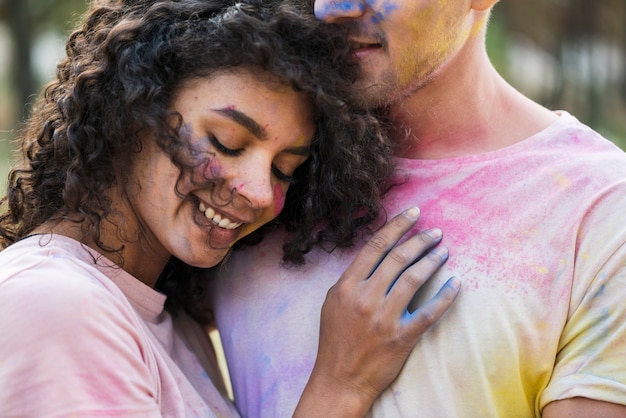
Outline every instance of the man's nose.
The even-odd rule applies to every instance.
[[[314,7],[315,16],[319,19],[328,23],[338,23],[344,20],[356,18],[362,15],[365,7],[362,0],[315,0]]]

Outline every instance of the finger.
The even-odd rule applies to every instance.
[[[412,296],[423,283],[427,279],[433,274],[432,264],[440,260],[434,260],[435,256],[428,257],[423,263],[419,260],[427,251],[441,241],[442,236],[442,232],[439,228],[434,228],[415,235],[402,244],[397,246],[391,250],[378,266],[368,282],[375,294],[380,295],[386,294],[393,288],[395,283],[400,275],[404,276],[402,287],[409,287],[406,291]],[[415,265],[415,269],[410,267]],[[436,267],[440,266],[439,262]]]
[[[419,337],[432,325],[443,316],[443,315],[450,307],[457,297],[461,287],[461,283],[456,277],[452,277],[441,288],[436,295],[412,313],[406,312],[403,317],[403,323],[406,327],[405,329],[410,340],[416,342]]]
[[[357,281],[364,280],[370,277],[375,268],[379,265],[381,260],[394,246],[400,238],[414,226],[419,217],[419,208],[413,207],[396,216],[379,230],[368,241],[364,248],[360,251],[339,280],[342,281]]]
[[[448,259],[448,249],[444,246],[435,248],[430,251],[422,258],[403,272],[388,291],[387,300],[390,305],[396,310],[399,316],[404,312],[416,293],[436,272]]]

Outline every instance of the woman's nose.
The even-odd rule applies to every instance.
[[[257,167],[259,168],[250,167],[246,168],[237,178],[233,186],[236,190],[238,195],[243,197],[250,202],[251,206],[256,209],[263,209],[272,206],[274,202],[274,192],[272,182],[271,165],[265,168]]]
[[[356,18],[362,15],[364,10],[364,5],[362,0],[315,0],[314,7],[315,16],[319,19],[328,23],[337,23],[343,20],[347,20],[352,18]]]

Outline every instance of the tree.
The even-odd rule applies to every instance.
[[[27,106],[30,97],[38,91],[40,86],[40,80],[36,79],[30,57],[34,41],[45,29],[52,28],[60,32],[66,32],[70,24],[70,17],[83,12],[87,8],[84,0],[1,0],[0,5],[0,21],[7,23],[13,41],[12,56],[12,84],[16,89],[15,94],[18,104],[16,117],[21,119],[27,116],[28,111]]]
[[[626,123],[623,116],[626,108],[626,16],[626,2],[622,0],[602,0],[591,2],[584,0],[508,0],[497,3],[495,19],[506,28],[505,34],[510,42],[514,36],[522,36],[530,41],[539,49],[548,53],[557,62],[555,80],[551,89],[544,89],[535,99],[549,107],[568,110],[586,123],[606,134],[621,146],[626,148]]]

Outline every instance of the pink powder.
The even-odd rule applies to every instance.
[[[274,187],[274,216],[278,216],[278,215],[282,210],[284,206],[285,202],[285,197],[286,193],[281,184],[280,183],[276,183]]]

